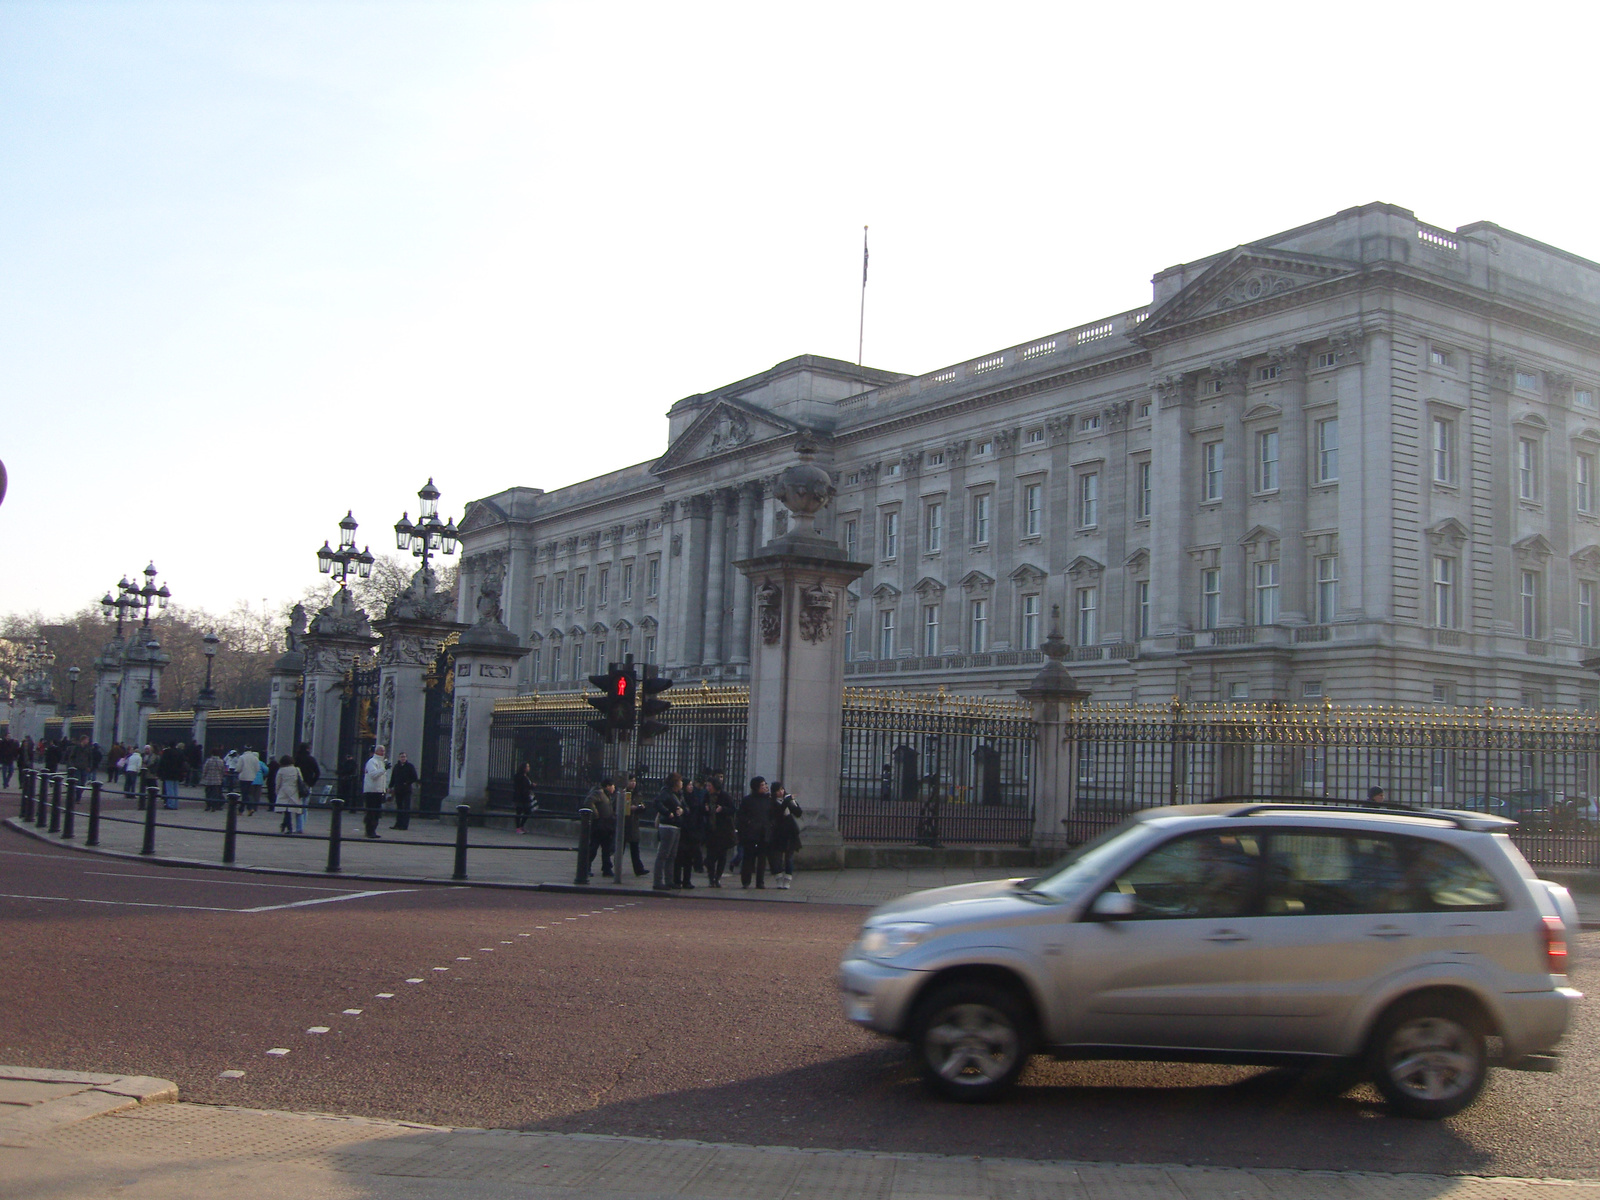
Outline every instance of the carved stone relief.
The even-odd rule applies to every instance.
[[[819,582],[801,592],[801,610],[799,616],[799,627],[802,638],[808,642],[816,644],[828,639],[831,633],[833,617],[833,598],[831,592]]]
[[[763,643],[769,645],[776,644],[781,636],[782,624],[782,590],[769,580],[764,580],[756,592],[756,597],[759,628]]]

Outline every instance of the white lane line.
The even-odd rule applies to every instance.
[[[419,984],[425,981],[423,978],[409,978],[404,981],[408,984]]]
[[[235,1079],[244,1077],[246,1072],[239,1070],[225,1070],[219,1074],[219,1079]]]
[[[343,1010],[343,1015],[360,1015],[363,1010],[356,1008]]]
[[[314,1027],[310,1027],[305,1031],[309,1034],[324,1034],[330,1032],[330,1027],[316,1026]]]
[[[235,886],[289,890],[327,892],[338,892],[346,889],[313,885],[297,885],[253,882],[236,880],[220,880],[162,874],[118,873],[81,870],[80,874],[107,877],[129,878],[161,882],[176,882],[202,885]]]
[[[171,909],[235,913],[253,911],[224,907],[174,904],[151,902],[136,902],[86,899],[82,898],[32,895],[24,894],[0,894],[0,898],[87,903],[112,906],[153,907]]]
[[[256,913],[323,904],[390,894],[399,894],[417,890],[415,889],[383,889],[350,893],[341,895],[304,900],[282,904],[262,906],[236,910],[226,910],[250,913]]]
[[[435,967],[431,970],[438,972],[446,972],[451,969],[447,967]]]
[[[394,993],[377,993],[375,998],[387,999],[388,998],[394,998]]]
[[[280,1057],[287,1056],[291,1051],[287,1048],[273,1048],[266,1051],[266,1055]]]

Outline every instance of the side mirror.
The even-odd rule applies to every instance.
[[[1136,897],[1127,893],[1108,891],[1098,896],[1091,907],[1091,913],[1097,917],[1111,919],[1133,916],[1137,909]]]

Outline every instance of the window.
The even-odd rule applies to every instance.
[[[1446,682],[1434,682],[1432,686],[1432,702],[1442,704],[1453,704],[1453,686]]]
[[[984,439],[978,442],[975,447],[975,456],[987,456],[991,454],[993,450],[993,444],[991,440]]]
[[[628,656],[631,652],[631,639],[625,636],[619,638],[618,649],[618,660],[625,662]]]
[[[535,583],[534,611],[536,616],[541,616],[544,614],[545,602],[545,582],[541,580]]]
[[[1518,390],[1539,391],[1539,375],[1535,372],[1518,370],[1515,374],[1515,385]]]
[[[1257,901],[1259,871],[1262,860],[1260,838],[1254,831],[1208,831],[1174,839],[1153,850],[1114,881],[1115,891],[1135,897],[1134,919],[1224,919],[1252,915]]]
[[[1025,436],[1025,444],[1032,445],[1042,444],[1044,440],[1044,431],[1041,429],[1033,429],[1028,431]]]
[[[897,557],[898,547],[898,512],[892,511],[883,514],[882,558],[891,559]]]
[[[1438,347],[1433,347],[1430,351],[1430,364],[1437,367],[1448,368],[1452,367],[1452,356],[1448,351]]]
[[[933,502],[928,504],[925,513],[925,550],[930,553],[939,552],[942,548],[943,514],[943,502]]]
[[[1323,696],[1323,683],[1319,680],[1317,681],[1305,681],[1302,685],[1302,698],[1307,699],[1321,699]]]
[[[856,618],[855,613],[848,613],[845,618],[843,640],[845,657],[847,662],[854,660],[854,649]]]
[[[1224,391],[1225,385],[1223,379],[1212,379],[1204,382],[1201,389],[1203,395],[1216,395],[1220,394]]]
[[[1098,587],[1077,588],[1075,595],[1075,610],[1076,644],[1082,646],[1092,646],[1098,644],[1097,616],[1098,602]]]
[[[587,591],[586,587],[587,577],[587,572],[579,572],[576,576],[574,591],[574,608],[579,609],[584,608],[587,600]]]
[[[1580,646],[1591,647],[1596,645],[1594,613],[1594,601],[1595,585],[1592,581],[1580,580],[1577,585],[1577,630]]]
[[[1255,587],[1255,624],[1263,626],[1277,624],[1279,612],[1279,563],[1275,560],[1256,564],[1254,569]]]
[[[1150,634],[1150,582],[1146,580],[1136,581],[1135,587],[1136,609],[1136,623],[1137,637],[1146,639]]]
[[[531,677],[535,682],[540,678],[541,664],[541,658],[542,656],[540,648],[534,648],[530,657],[530,665]]]
[[[1080,431],[1094,431],[1099,429],[1102,421],[1098,415],[1085,415],[1080,418],[1079,427]]]
[[[1431,455],[1433,480],[1438,483],[1452,484],[1456,478],[1455,458],[1456,452],[1455,421],[1450,418],[1436,415],[1432,421]]]
[[[1203,444],[1203,478],[1202,501],[1219,501],[1222,495],[1223,457],[1223,443],[1219,441]]]
[[[883,473],[886,478],[891,478],[899,476],[901,472],[901,464],[897,462],[886,463],[883,469]]]
[[[621,598],[624,603],[630,603],[633,597],[633,590],[634,568],[633,564],[623,564],[622,573]]]
[[[1098,525],[1098,472],[1088,472],[1079,476],[1078,501],[1078,528],[1090,528]]]
[[[647,578],[646,593],[648,597],[655,597],[659,594],[660,574],[660,559],[652,557],[647,561]]]
[[[852,472],[846,479],[846,486],[858,485],[860,481],[860,472]]]
[[[569,679],[576,680],[581,678],[585,673],[582,668],[583,657],[583,645],[580,640],[572,645],[571,670]]]
[[[989,494],[980,494],[973,497],[973,543],[979,545],[987,544],[989,540],[990,526],[990,506],[991,498]]]
[[[940,618],[940,604],[928,604],[923,606],[923,621],[922,652],[925,657],[937,656],[940,652],[939,630]]]
[[[606,642],[602,639],[595,643],[593,657],[593,674],[603,674],[607,668]]]
[[[1335,481],[1339,478],[1339,423],[1337,417],[1318,421],[1316,427],[1317,449],[1318,481],[1323,483]]]
[[[980,653],[987,651],[988,601],[984,599],[973,599],[971,603],[971,652]]]
[[[1593,512],[1593,490],[1594,456],[1588,453],[1578,453],[1575,458],[1574,480],[1575,484],[1575,505],[1578,512],[1587,514]]]
[[[1457,566],[1455,558],[1444,556],[1435,556],[1433,560],[1433,623],[1436,628],[1451,629],[1455,627],[1455,603],[1457,580]]]
[[[1148,461],[1136,463],[1135,474],[1136,483],[1135,506],[1135,519],[1149,519],[1152,511],[1152,463]]]
[[[1039,645],[1040,595],[1027,595],[1022,597],[1021,628],[1021,650],[1036,650]]]
[[[1022,521],[1022,536],[1027,537],[1038,537],[1041,530],[1042,484],[1037,483],[1026,484],[1023,490]]]
[[[1316,606],[1315,619],[1317,624],[1329,624],[1334,621],[1338,602],[1339,561],[1337,555],[1317,557],[1316,562]]]
[[[1147,400],[1140,403],[1137,414],[1138,419],[1150,419],[1152,411],[1152,402]]]
[[[565,610],[565,587],[566,581],[565,576],[556,578],[554,592],[554,611],[559,613]]]
[[[1592,389],[1574,389],[1573,395],[1574,403],[1579,406],[1590,408],[1596,407],[1595,394]]]
[[[1241,702],[1248,701],[1250,693],[1248,681],[1237,681],[1229,683],[1227,697],[1230,702]]]
[[[646,634],[644,641],[645,662],[650,663],[655,662],[657,646],[657,637],[653,634]]]
[[[1537,441],[1533,438],[1522,437],[1518,439],[1516,471],[1518,497],[1523,500],[1534,501],[1538,499]]]
[[[1208,568],[1201,571],[1201,579],[1202,602],[1201,609],[1201,628],[1208,630],[1217,628],[1220,621],[1220,568]]]
[[[1538,571],[1525,570],[1520,572],[1520,603],[1522,627],[1522,637],[1529,639],[1538,639],[1541,635],[1542,626],[1541,615],[1541,577]]]
[[[941,450],[928,453],[927,462],[929,466],[938,466],[944,464],[944,454]]]
[[[855,560],[857,551],[858,538],[857,533],[858,525],[856,519],[849,519],[844,522],[843,536],[844,547],[848,559]]]
[[[1257,433],[1257,492],[1275,491],[1278,487],[1279,437],[1277,429]]]
[[[609,598],[609,568],[601,568],[598,573],[597,592],[597,605],[607,605]]]
[[[1337,357],[1335,352],[1322,352],[1317,355],[1316,366],[1319,369],[1330,368],[1336,365]]]
[[[1255,378],[1259,381],[1267,381],[1274,380],[1280,377],[1281,370],[1278,365],[1268,365],[1257,369]]]
[[[892,609],[880,611],[879,616],[877,658],[886,660],[894,658],[895,613]]]

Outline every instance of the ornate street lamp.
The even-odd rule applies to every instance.
[[[64,716],[71,717],[77,714],[76,696],[76,687],[82,670],[76,666],[68,667],[67,673],[71,686],[69,701],[65,708]]]
[[[145,582],[142,587],[124,577],[117,583],[115,599],[109,591],[100,602],[104,618],[108,621],[115,619],[117,626],[117,637],[122,638],[124,618],[131,621],[136,614],[141,615],[144,628],[148,630],[152,607],[158,614],[165,611],[172,594],[166,584],[156,585],[157,570],[151,562],[144,570]]]
[[[442,551],[446,555],[454,555],[459,537],[453,518],[442,522],[437,513],[437,502],[441,494],[430,477],[425,485],[417,494],[421,503],[418,520],[414,525],[405,512],[394,527],[397,547],[402,552],[409,549],[415,557],[421,558],[426,569],[432,554]]]
[[[203,638],[206,667],[205,683],[199,695],[200,704],[207,708],[214,708],[216,703],[212,680],[213,665],[220,639],[214,632],[210,631]]]
[[[358,527],[351,511],[347,511],[346,517],[339,522],[340,531],[340,544],[337,550],[332,549],[327,541],[317,552],[318,568],[322,574],[334,574],[334,566],[339,567],[336,575],[342,590],[348,590],[348,579],[353,570],[361,580],[370,578],[375,558],[366,547],[359,551],[355,550],[355,533]]]
[[[144,643],[149,664],[147,682],[141,694],[140,703],[148,705],[153,707],[158,701],[158,695],[155,684],[155,662],[160,649],[160,642],[152,637]]]
[[[136,609],[140,602],[138,598],[139,588],[124,575],[120,580],[113,591],[108,591],[101,601],[103,616],[108,622],[114,619],[116,623],[116,637],[120,640],[123,636],[123,627],[125,619],[131,621],[130,609]]]

